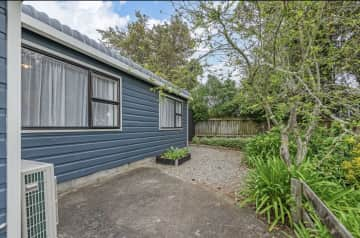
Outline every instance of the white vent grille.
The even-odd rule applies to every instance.
[[[22,238],[56,238],[57,210],[56,192],[53,166],[50,164],[41,163],[33,161],[22,161],[22,178],[23,182],[22,189]]]
[[[46,223],[45,202],[44,179],[44,175],[43,171],[36,173],[25,175],[25,192],[26,210],[26,214],[27,220],[26,218],[27,236],[29,238],[47,238],[46,231]]]

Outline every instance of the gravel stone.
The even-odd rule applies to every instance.
[[[192,159],[179,166],[172,166],[159,164],[155,164],[154,166],[167,174],[178,178],[184,181],[197,184],[200,184],[211,189],[219,191],[233,197],[235,193],[242,189],[245,184],[245,181],[248,169],[244,165],[242,160],[243,156],[243,153],[239,151],[207,146],[191,145],[190,148]]]

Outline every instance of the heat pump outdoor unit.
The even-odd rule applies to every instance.
[[[43,163],[35,161],[22,160],[21,168],[22,190],[22,238],[57,238],[57,220],[58,222],[57,207],[56,180],[54,174],[54,169],[52,164]]]

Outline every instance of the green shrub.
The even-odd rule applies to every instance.
[[[339,137],[337,126],[329,128],[317,128],[309,144],[309,149],[306,160],[299,168],[292,167],[289,170],[279,157],[280,139],[279,130],[276,128],[266,133],[257,136],[249,140],[246,147],[246,156],[247,162],[252,169],[250,173],[246,192],[247,198],[246,202],[253,202],[258,213],[266,215],[271,229],[277,224],[281,223],[285,220],[288,225],[292,225],[291,218],[288,212],[292,204],[290,197],[290,177],[295,177],[304,180],[327,206],[349,230],[356,237],[360,238],[360,190],[356,186],[349,183],[349,171],[354,169],[354,163],[357,167],[356,152],[357,140],[349,136],[343,136]],[[310,216],[314,217],[315,224],[315,228],[307,228],[301,224],[294,225],[294,231],[297,237],[329,237],[329,233],[325,227],[314,214],[313,210],[309,204],[306,204],[306,210],[310,211]],[[296,151],[296,145],[291,137],[290,140],[290,152],[293,159]],[[348,163],[352,164],[351,168]]]
[[[260,159],[256,159],[253,161],[254,169],[250,171],[246,189],[243,193],[248,198],[242,203],[245,204],[250,202],[255,204],[257,213],[260,214],[266,215],[267,221],[270,225],[270,231],[278,224],[292,224],[290,209],[291,204],[290,181],[291,177],[286,165],[279,157],[273,157],[266,160]]]
[[[345,170],[342,165],[344,161],[348,161],[353,158],[352,154],[355,144],[354,139],[348,136],[338,137],[338,127],[336,124],[330,128],[320,127],[315,130],[314,134],[308,145],[307,159],[313,161],[314,168],[320,177],[326,177],[332,181],[345,185],[348,181],[345,177]],[[245,158],[248,165],[252,167],[252,161],[259,158],[266,159],[270,157],[279,156],[280,146],[280,131],[278,128],[274,128],[268,132],[256,136],[251,138],[247,141],[245,150],[246,154]],[[296,143],[294,138],[290,136],[289,146],[291,158],[295,158],[296,152]]]
[[[313,162],[306,162],[302,167],[299,173],[300,178],[304,180],[326,205],[345,226],[353,235],[355,237],[360,237],[360,190],[353,186],[345,186],[340,183],[333,180],[330,173],[329,177],[320,176]]]
[[[198,144],[208,145],[215,146],[219,146],[236,149],[244,149],[246,144],[247,140],[246,138],[237,138],[239,137],[234,138],[214,137],[194,137],[192,141],[193,143]]]
[[[162,158],[174,160],[179,159],[184,157],[189,153],[189,149],[186,147],[179,149],[181,148],[170,147],[169,149],[164,152],[161,156]]]
[[[192,143],[199,145],[200,143],[200,137],[195,136],[195,137],[192,138]]]
[[[247,141],[245,150],[246,154],[246,161],[251,168],[252,166],[252,161],[260,158],[264,159],[271,158],[279,156],[280,146],[281,145],[280,138],[280,132],[278,128],[273,128],[273,129],[265,133],[255,136],[251,138]],[[290,139],[290,151],[291,155],[296,155],[296,145],[294,141]]]

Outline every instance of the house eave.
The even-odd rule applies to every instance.
[[[120,61],[87,44],[84,43],[79,40],[56,29],[49,25],[26,14],[22,12],[21,19],[22,27],[38,34],[54,41],[79,52],[89,56],[95,59],[111,66],[136,77],[137,78],[159,87],[165,88],[165,90],[180,96],[186,99],[190,99],[190,95],[186,92],[180,90],[175,87],[170,83],[166,83],[158,80]]]

